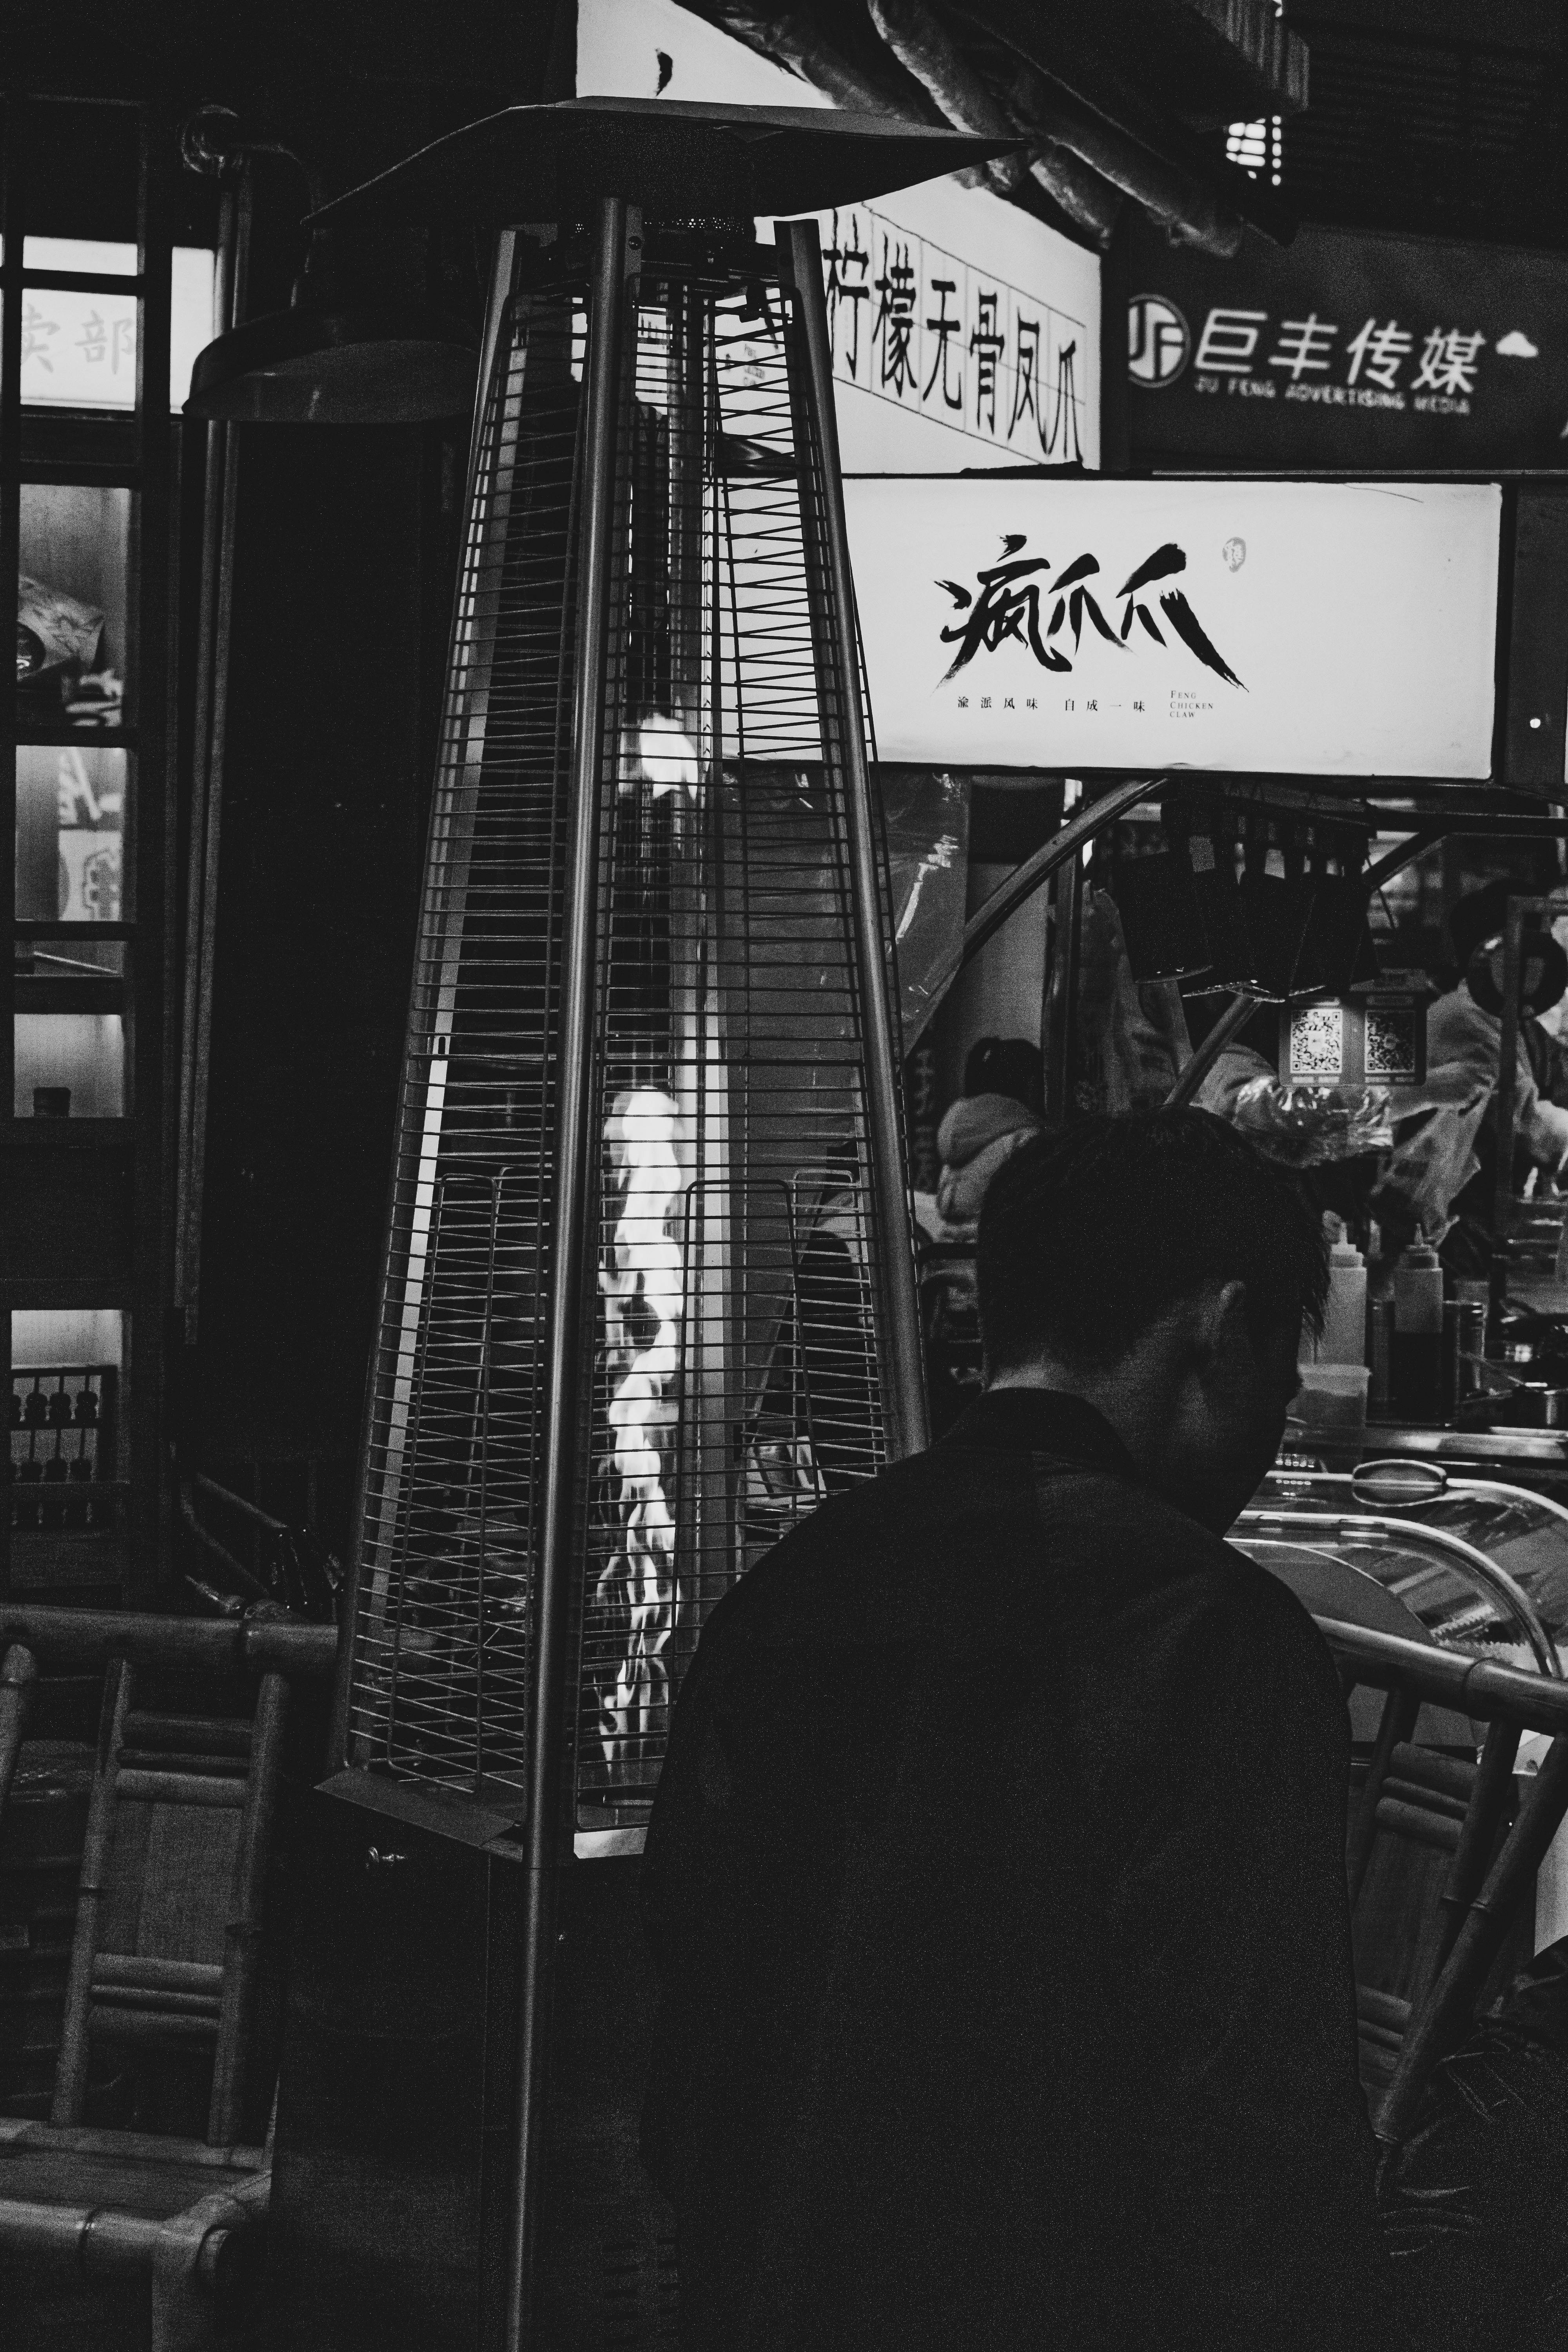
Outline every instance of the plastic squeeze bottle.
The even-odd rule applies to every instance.
[[[1322,1336],[1312,1347],[1312,1360],[1325,1364],[1358,1366],[1365,1363],[1367,1276],[1363,1255],[1346,1236],[1342,1222],[1331,1216],[1326,1221],[1330,1242],[1330,1282]]]
[[[1419,1419],[1437,1419],[1442,1402],[1443,1275],[1436,1249],[1417,1244],[1404,1251],[1394,1272],[1394,1325],[1393,1346],[1393,1402],[1395,1411]]]

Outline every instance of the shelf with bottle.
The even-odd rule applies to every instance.
[[[128,1500],[121,1389],[127,1319],[117,1308],[15,1311],[10,1318],[9,1442],[4,1459],[6,1487],[4,1515],[9,1543],[11,1589],[15,1592],[84,1592],[114,1598],[124,1581]]]
[[[107,1528],[114,1523],[124,1484],[112,1476],[118,1368],[107,1365],[14,1369],[11,1375],[9,1471],[12,1528]]]

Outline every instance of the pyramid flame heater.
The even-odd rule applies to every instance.
[[[552,1974],[565,1864],[638,1843],[666,1744],[668,1718],[709,1608],[760,1553],[825,1496],[925,1441],[884,870],[835,437],[829,335],[816,225],[781,220],[775,247],[758,246],[751,217],[842,204],[994,152],[959,135],[816,113],[722,113],[626,101],[520,110],[473,126],[345,201],[391,219],[478,219],[500,229],[393,1173],[394,1201],[373,1370],[338,1756],[358,1827],[323,1834],[316,1958],[306,1955],[284,2074],[276,2230],[304,2288],[311,2263],[309,2147],[333,2137],[310,2006],[328,1946],[387,1967],[388,1940],[412,1932],[409,1907],[364,1910],[383,1851],[417,1861],[443,1839],[484,1858],[486,2153],[472,2167],[472,2274],[479,2279],[473,2321],[451,2343],[543,2341],[532,2334]],[[358,2248],[330,2300],[367,2312],[391,2305]],[[399,2309],[411,2308],[406,2213],[385,2225]],[[387,2212],[395,2126],[364,2153]],[[420,2322],[476,2293],[447,2280]]]

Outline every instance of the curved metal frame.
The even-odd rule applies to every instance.
[[[967,920],[958,947],[937,967],[928,986],[932,1000],[939,998],[963,968],[1010,916],[1068,859],[1107,824],[1115,821],[1131,805],[1160,789],[1168,780],[1164,775],[1124,781],[1069,820],[1005,880]]]
[[[1531,1601],[1513,1576],[1480,1550],[1461,1538],[1413,1519],[1249,1508],[1236,1522],[1237,1531],[1256,1528],[1259,1540],[1268,1540],[1270,1529],[1299,1531],[1328,1538],[1337,1536],[1362,1538],[1388,1538],[1413,1534],[1451,1558],[1458,1572],[1496,1605],[1503,1607],[1522,1633],[1542,1675],[1558,1681],[1565,1678],[1554,1645]]]
[[[938,998],[1001,926],[1073,854],[1138,802],[1158,792],[1170,779],[1163,773],[1122,781],[1089,805],[1020,865],[967,920],[959,946],[937,967],[930,985],[932,998]],[[1436,815],[1401,811],[1398,819],[1413,827],[1406,839],[1367,868],[1363,877],[1370,894],[1452,833],[1505,839],[1568,838],[1568,814],[1558,817],[1509,810],[1482,814],[1458,806]]]

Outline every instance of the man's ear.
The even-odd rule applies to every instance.
[[[1192,1334],[1205,1367],[1233,1358],[1237,1347],[1251,1348],[1246,1285],[1237,1278],[1205,1291]]]

